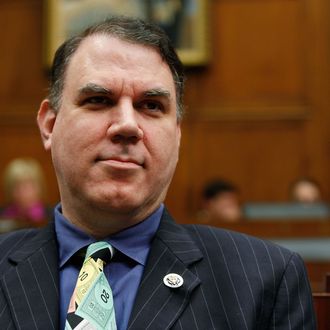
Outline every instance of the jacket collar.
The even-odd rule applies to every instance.
[[[200,283],[200,279],[194,274],[189,269],[192,265],[203,258],[201,251],[192,240],[184,227],[176,224],[166,210],[165,210],[158,230],[152,244],[149,257],[137,295],[130,319],[128,329],[135,329],[149,328],[166,329],[171,327],[181,314],[189,302],[189,298],[194,290]],[[180,275],[183,279],[183,285],[177,288],[171,288],[165,285],[163,281],[164,277],[169,274],[173,274]]]
[[[54,228],[54,224],[50,223],[48,226],[40,230],[32,239],[28,240],[21,247],[8,257],[9,261],[13,266],[5,274],[1,280],[1,284],[9,305],[12,314],[18,328],[35,329],[58,329],[58,303],[59,297],[58,284],[57,247]]]

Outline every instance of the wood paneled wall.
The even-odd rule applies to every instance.
[[[211,55],[210,63],[204,67],[187,69],[187,83],[186,98],[187,113],[183,126],[182,146],[179,165],[167,199],[170,210],[182,222],[191,221],[199,208],[199,194],[205,181],[216,176],[228,178],[239,185],[244,200],[255,201],[282,201],[288,198],[288,184],[298,176],[311,175],[322,183],[326,198],[330,199],[329,147],[330,117],[329,111],[330,101],[330,5],[328,0],[209,0],[209,43]],[[47,76],[43,61],[43,30],[43,0],[1,0],[0,5],[0,20],[2,35],[2,50],[0,54],[0,142],[2,149],[0,160],[0,173],[11,158],[18,156],[33,156],[41,161],[47,174],[49,189],[49,203],[55,203],[59,198],[49,155],[43,150],[35,122],[36,111],[47,90]]]
[[[1,74],[0,85],[0,143],[2,147],[0,161],[0,173],[2,173],[5,166],[13,157],[29,156],[37,158],[42,164],[47,176],[47,182],[49,187],[47,198],[50,204],[58,200],[55,176],[51,165],[50,156],[43,150],[36,123],[36,114],[41,100],[46,95],[48,86],[46,69],[43,64],[43,0],[1,0],[0,5],[1,47],[0,58],[0,70]],[[1,189],[0,201],[2,201],[3,193]]]
[[[184,126],[183,145],[180,164],[169,195],[170,207],[183,217],[193,217],[200,206],[200,193],[204,183],[214,177],[222,177],[230,179],[240,187],[243,201],[285,201],[289,199],[288,186],[298,176],[312,176],[321,183],[326,199],[330,198],[330,134],[330,75],[330,9],[330,3],[326,0],[212,0],[209,4],[211,61],[207,67],[189,70],[186,95],[187,117]]]

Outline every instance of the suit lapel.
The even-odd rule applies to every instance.
[[[9,262],[14,266],[1,278],[1,283],[17,327],[27,329],[58,329],[58,302],[59,298],[58,289],[58,274],[57,249],[54,229],[52,224],[51,224],[40,231],[33,239],[29,241],[13,254],[9,258]]]
[[[159,229],[152,244],[149,257],[137,295],[131,316],[128,329],[144,329],[148,328],[167,329],[176,321],[189,302],[189,298],[194,290],[200,283],[200,279],[187,268],[202,258],[201,252],[184,229],[175,223],[165,209]],[[164,285],[163,280],[164,276],[170,273],[174,273],[182,276],[184,282],[182,286],[178,288],[170,288]]]

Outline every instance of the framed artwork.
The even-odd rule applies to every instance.
[[[46,0],[46,38],[45,42],[46,58],[47,65],[50,65],[54,54],[58,46],[68,37],[96,22],[114,15],[121,15],[137,17],[157,23],[166,31],[173,42],[183,63],[187,66],[203,65],[207,63],[209,57],[207,37],[207,4],[208,0]]]

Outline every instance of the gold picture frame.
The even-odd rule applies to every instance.
[[[208,0],[46,0],[45,27],[46,34],[45,47],[45,54],[47,66],[50,66],[54,54],[59,45],[69,36],[97,21],[103,19],[107,16],[116,15],[122,15],[139,17],[147,20],[151,20],[157,23],[165,29],[175,44],[178,54],[185,66],[196,66],[205,65],[209,59],[209,53],[207,37],[207,14]]]

